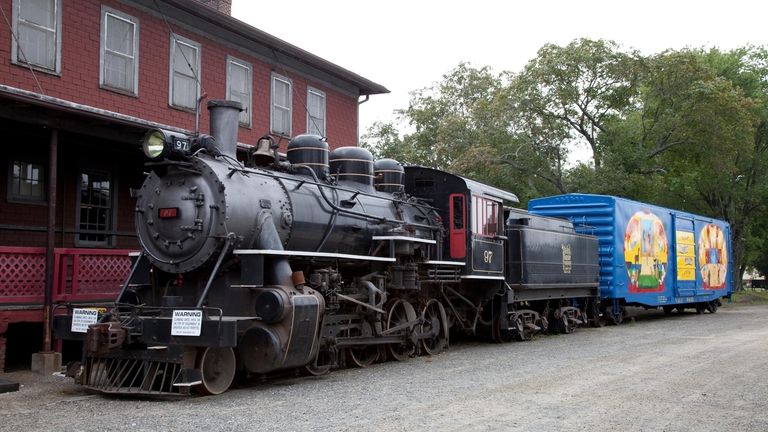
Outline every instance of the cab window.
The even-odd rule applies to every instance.
[[[473,196],[472,199],[472,232],[477,235],[488,236],[490,237],[498,235],[499,223],[499,203],[479,196]]]

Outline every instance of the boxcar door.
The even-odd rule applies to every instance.
[[[687,218],[678,216],[674,214],[672,215],[674,234],[673,232],[674,243],[675,263],[676,267],[673,275],[673,279],[675,283],[675,293],[676,297],[693,296],[696,292],[696,281],[697,277],[696,264],[696,254],[695,231],[694,220]]]

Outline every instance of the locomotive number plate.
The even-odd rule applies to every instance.
[[[177,152],[185,153],[189,153],[191,149],[191,144],[189,140],[180,138],[174,137],[173,142],[174,150]]]
[[[177,208],[160,208],[158,211],[158,217],[161,219],[166,219],[177,218],[179,213],[179,209]]]

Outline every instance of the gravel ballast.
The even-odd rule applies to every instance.
[[[379,363],[365,369],[344,369],[321,377],[278,378],[266,382],[252,381],[218,396],[165,400],[148,400],[92,394],[73,384],[71,379],[17,372],[0,376],[23,384],[18,392],[0,394],[0,431],[52,430],[130,430],[134,431],[243,430],[307,431],[312,430],[440,430],[573,431],[594,430],[655,431],[715,430],[720,431],[768,431],[768,306],[723,307],[715,314],[689,314],[665,316],[656,312],[644,313],[635,321],[616,327],[581,329],[570,335],[540,337],[531,342],[498,345],[484,342],[456,342],[440,356],[414,358],[407,361]]]

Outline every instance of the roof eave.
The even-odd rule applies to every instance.
[[[192,14],[213,24],[218,25],[253,41],[273,48],[277,51],[308,65],[321,70],[339,79],[349,82],[359,88],[360,95],[388,94],[390,91],[385,87],[313,54],[256,28],[240,20],[197,2],[186,0],[162,0],[163,2]]]

